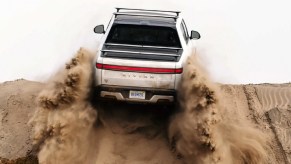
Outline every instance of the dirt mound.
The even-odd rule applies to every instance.
[[[43,86],[43,84],[35,82],[23,80],[18,80],[13,82],[6,82],[0,85],[0,157],[11,159],[12,158],[14,159],[23,157],[27,155],[31,154],[32,142],[30,137],[32,128],[27,123],[28,119],[31,118],[35,110],[35,99],[38,93]]]
[[[0,140],[0,163],[37,163],[35,156],[37,152],[39,163],[150,163],[273,163],[288,163],[290,153],[288,145],[290,140],[288,128],[290,117],[287,106],[291,104],[288,98],[290,92],[285,89],[290,89],[289,85],[278,86],[278,90],[269,88],[273,85],[249,85],[245,86],[227,85],[216,85],[207,80],[207,76],[201,69],[195,58],[189,59],[185,72],[179,95],[179,107],[171,107],[144,105],[138,105],[118,103],[101,103],[91,100],[93,64],[93,56],[82,48],[73,59],[49,81],[45,84],[30,82],[23,80],[1,84],[0,105],[1,109],[0,114],[1,121]],[[270,110],[276,106],[280,107],[280,110]],[[33,124],[33,132],[29,126]],[[30,119],[30,125],[26,124]],[[29,138],[30,134],[33,138]]]

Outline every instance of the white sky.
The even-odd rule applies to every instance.
[[[99,36],[92,31],[97,24],[107,24],[115,7],[124,7],[173,10],[180,10],[183,14],[189,30],[198,30],[202,37],[198,42],[197,47],[205,67],[215,81],[226,83],[261,83],[265,82],[276,83],[291,82],[291,48],[290,44],[291,34],[291,19],[290,0],[195,0],[149,0],[145,1],[131,0],[48,0],[12,0],[6,1],[0,0],[0,82],[22,78],[33,80],[42,81],[46,79],[60,67],[82,46],[96,52]]]

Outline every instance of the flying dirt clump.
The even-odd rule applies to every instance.
[[[224,97],[219,96],[218,88],[207,79],[199,64],[194,56],[191,56],[188,60],[184,70],[184,73],[179,93],[180,112],[174,116],[169,128],[169,137],[171,142],[175,148],[175,152],[187,163],[211,164],[216,163],[230,164],[234,163],[243,164],[261,164],[266,163],[266,153],[265,149],[266,141],[263,134],[259,131],[245,124],[243,121],[239,122],[232,122],[224,108],[218,101]]]
[[[37,109],[33,117],[30,122],[34,127],[34,135],[33,133],[34,144],[40,148],[38,155],[39,163],[51,164],[60,163],[65,164],[70,163],[86,163],[87,158],[86,155],[90,144],[88,138],[91,132],[97,116],[97,113],[90,104],[90,90],[93,82],[92,78],[94,68],[93,63],[94,57],[88,52],[83,49],[80,49],[76,56],[68,63],[64,69],[59,72],[48,82],[46,87],[39,93],[37,100]]]

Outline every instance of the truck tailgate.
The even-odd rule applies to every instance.
[[[158,88],[161,89],[175,89],[175,73],[176,69],[175,66],[175,62],[148,61],[135,60],[131,60],[108,58],[104,58],[103,61],[102,77],[101,84],[107,85],[124,86],[131,87],[129,86],[136,87]]]

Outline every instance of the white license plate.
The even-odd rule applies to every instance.
[[[145,99],[145,91],[136,91],[130,90],[129,94],[129,98],[136,99]]]

